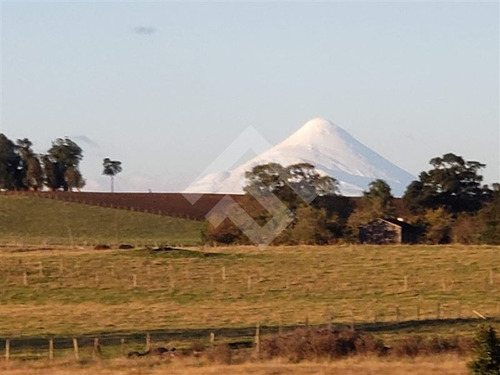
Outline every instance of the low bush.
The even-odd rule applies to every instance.
[[[379,356],[388,354],[398,357],[413,357],[421,355],[430,355],[448,353],[464,354],[470,352],[472,343],[469,339],[457,336],[449,337],[436,336],[432,337],[427,337],[416,335],[406,337],[392,342],[390,346],[386,346],[382,340],[367,333],[354,332],[350,330],[306,329],[298,329],[285,334],[270,337],[262,341],[261,356],[268,359],[276,357],[286,358],[294,363],[304,360],[327,359],[334,359],[352,355],[374,355]]]
[[[333,331],[326,329],[317,330],[311,329],[298,329],[288,333],[263,340],[261,348],[261,353],[263,357],[271,358],[276,357],[284,357],[293,362],[296,362],[307,359],[331,359],[343,357],[353,354],[373,354],[380,355],[385,353],[387,349],[381,340],[374,338],[372,335],[359,333],[347,330],[337,331]]]

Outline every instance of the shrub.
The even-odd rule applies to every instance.
[[[261,353],[264,357],[270,358],[277,357],[284,357],[293,362],[297,362],[307,359],[319,359],[323,358],[330,359],[348,356],[354,354],[368,354],[370,353],[379,355],[384,353],[386,349],[381,340],[376,339],[371,335],[354,332],[347,330],[337,331],[333,331],[326,329],[298,329],[289,333],[269,338],[262,342]]]
[[[474,347],[475,357],[468,365],[471,374],[478,375],[500,375],[500,340],[492,326],[487,327],[483,326],[478,330]]]
[[[394,342],[391,348],[391,352],[396,356],[408,356],[413,357],[417,356],[423,352],[425,346],[424,339],[420,336],[412,336],[401,339]]]

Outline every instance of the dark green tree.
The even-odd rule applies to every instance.
[[[395,215],[394,198],[392,194],[390,186],[382,179],[373,180],[369,185],[369,189],[363,193],[363,209],[368,210],[373,218],[380,217],[392,217]]]
[[[114,192],[114,176],[121,172],[122,170],[121,163],[122,165],[121,161],[114,161],[106,157],[103,161],[103,173],[101,174],[109,176],[111,180],[111,192]]]
[[[475,357],[468,365],[471,374],[476,375],[500,375],[500,340],[494,328],[490,326],[487,327],[483,326],[478,330],[474,347]]]
[[[64,186],[65,183],[64,172],[60,163],[56,162],[48,155],[43,155],[42,158],[43,167],[45,180],[45,184],[50,191],[54,191]]]
[[[329,176],[322,176],[318,173],[313,165],[309,163],[298,163],[284,167],[277,163],[271,163],[254,166],[251,170],[246,172],[245,176],[247,181],[244,191],[253,195],[264,195],[270,193],[275,195],[293,210],[300,206],[304,206],[311,202],[316,198],[322,196],[335,196],[338,192],[338,184],[337,180]]]
[[[300,163],[284,167],[277,163],[271,163],[256,166],[246,173],[247,183],[244,189],[246,193],[242,198],[238,199],[238,203],[257,224],[263,226],[275,217],[267,210],[276,204],[276,197],[295,214],[295,221],[273,241],[274,244],[283,243],[324,243],[330,241],[333,237],[329,230],[330,227],[336,228],[333,210],[327,215],[328,202],[323,199],[330,197],[337,198],[337,181],[332,177],[320,175],[310,163]],[[216,229],[207,223],[203,232],[203,238],[209,241],[225,243],[249,243],[249,241],[233,223],[226,219]],[[315,205],[316,200],[320,201],[321,205]]]
[[[21,158],[21,161],[23,173],[22,172],[23,177],[22,181],[24,188],[31,190],[40,190],[43,186],[43,171],[41,163],[38,155],[33,152],[32,147],[32,143],[29,139],[25,138],[23,139],[18,139],[16,143],[17,151]]]
[[[45,171],[47,187],[52,190],[62,189],[67,191],[71,188],[75,188],[79,187],[72,184],[68,184],[66,171],[71,167],[73,171],[69,172],[70,176],[81,176],[79,169],[79,164],[83,157],[83,150],[74,142],[71,139],[67,138],[58,138],[53,143],[47,154],[43,158],[43,163]],[[73,179],[70,181],[74,182],[77,181]]]
[[[0,132],[0,190],[15,190],[22,189],[23,170],[21,158],[17,152],[15,144],[3,134]]]
[[[448,153],[441,157],[437,157],[430,160],[433,169],[426,172],[422,172],[419,176],[419,180],[411,183],[407,189],[403,198],[405,206],[415,214],[429,208],[434,209],[439,207],[443,207],[449,212],[453,214],[460,212],[477,212],[491,197],[491,190],[482,185],[483,176],[479,172],[486,166],[476,161],[465,161],[463,158],[452,153]]]
[[[26,173],[24,179],[24,184],[28,189],[36,191],[43,188],[44,178],[44,174],[42,166],[38,156],[34,156],[27,161],[27,168]]]

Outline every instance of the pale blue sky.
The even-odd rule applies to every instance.
[[[82,169],[91,189],[108,189],[108,181],[100,176],[102,157],[123,160],[124,171],[117,179],[118,190],[180,191],[197,177],[223,149],[247,127],[252,124],[270,143],[278,143],[312,117],[322,116],[340,125],[356,138],[407,171],[416,174],[429,168],[428,160],[449,151],[488,164],[485,174],[487,182],[499,181],[499,4],[494,2],[484,3],[191,3],[2,2],[2,106],[0,130],[11,138],[30,137],[38,151],[45,151],[56,137],[71,136],[85,149]],[[136,33],[138,26],[156,29],[151,33]]]

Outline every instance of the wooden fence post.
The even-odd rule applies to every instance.
[[[210,344],[213,345],[214,345],[215,340],[215,336],[214,332],[211,332],[210,335]]]
[[[222,268],[222,280],[225,281],[226,279],[226,268],[224,265]]]
[[[149,351],[151,348],[151,337],[149,332],[147,332],[146,335],[146,351]]]
[[[249,292],[251,289],[252,284],[252,280],[251,276],[248,276],[247,283],[247,288]]]
[[[40,261],[38,267],[39,265],[39,276],[42,277],[44,276],[43,267],[43,263],[44,262]]]
[[[5,357],[6,361],[9,361],[10,357],[10,339],[6,339],[5,342]]]
[[[255,351],[258,355],[260,352],[260,325],[258,324],[257,323],[256,328],[254,341],[255,343]]]
[[[493,269],[490,269],[489,274],[489,284],[492,285],[494,284],[494,274]]]
[[[23,274],[23,285],[26,286],[28,285],[28,276],[26,271],[24,271]]]
[[[404,290],[405,292],[408,291],[408,276],[405,276],[404,279]]]
[[[74,355],[76,360],[79,360],[79,350],[77,337],[72,339],[73,343]]]
[[[137,286],[137,275],[135,274],[134,273],[132,279],[133,288],[136,288]]]
[[[49,338],[49,360],[53,360],[54,356],[54,345],[52,337],[50,340]]]

